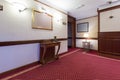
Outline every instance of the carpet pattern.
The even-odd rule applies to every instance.
[[[63,57],[56,61],[46,64],[42,66],[37,67],[34,69],[22,74],[6,80],[120,80],[120,61],[118,60],[116,60],[108,58],[102,57],[95,55],[84,53],[80,50],[78,51],[77,51],[73,53]]]

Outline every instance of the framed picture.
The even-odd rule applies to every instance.
[[[40,29],[49,30],[53,30],[53,21],[52,23],[53,17],[51,15],[46,13],[35,10],[33,10],[33,15],[32,19],[33,17],[32,24],[32,28],[35,29]]]
[[[88,32],[89,30],[89,23],[87,22],[83,22],[85,23],[78,23],[77,26],[77,32]]]

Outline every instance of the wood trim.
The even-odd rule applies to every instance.
[[[120,5],[116,5],[118,6],[114,6],[107,8],[99,10],[98,9],[98,13],[107,11],[115,9],[120,8]]]
[[[98,46],[99,44],[99,38],[100,26],[100,13],[97,8],[98,14]],[[98,47],[98,52],[99,50],[99,45]]]
[[[85,18],[75,20],[77,21],[87,19],[95,17],[97,17],[97,15],[93,16],[92,16]]]
[[[16,68],[12,70],[4,72],[0,74],[0,79],[3,78],[7,77],[8,76],[12,75],[21,71],[32,67],[37,65],[40,64],[39,61],[37,61],[32,63],[31,63],[18,68]]]
[[[99,51],[99,53],[104,54],[111,55],[120,56],[120,53],[116,53],[103,51]]]
[[[115,59],[119,59],[120,61],[120,56],[113,54],[107,54],[103,52],[98,55],[102,56],[107,57]]]
[[[54,9],[66,15],[68,15],[68,14],[58,9],[46,4],[40,1],[36,0],[33,1],[35,1],[42,4]]]
[[[71,23],[72,30],[71,34],[72,32],[72,38],[71,36],[72,42],[72,46],[71,44],[72,48],[75,48],[76,46],[76,39],[75,41],[76,35],[76,18],[72,17],[73,16],[68,15],[68,23]],[[69,27],[69,26],[68,25],[68,27]]]
[[[100,12],[98,12],[98,32],[100,32]]]
[[[30,40],[18,41],[8,41],[0,42],[0,46],[5,46],[16,45],[27,44],[36,43],[40,43],[46,40],[55,40],[53,39],[43,39],[39,40]],[[67,38],[59,38],[56,40],[60,41],[67,40]]]
[[[69,40],[66,38],[58,38],[60,39],[56,39],[59,41]],[[53,39],[52,38],[52,40],[53,40]]]
[[[99,52],[104,53],[118,55],[120,55],[120,48],[119,50],[120,46],[120,35],[119,37],[120,33],[120,32],[99,32],[99,46],[98,44],[99,48]]]
[[[31,63],[18,68],[16,68],[12,70],[7,71],[0,74],[0,79],[4,78],[19,72],[26,69],[30,68],[37,65],[40,65],[40,62],[38,61]],[[70,51],[65,51],[67,52],[64,52],[60,54],[57,55],[62,56],[68,53]]]
[[[120,39],[120,31],[115,31],[113,32],[99,32],[99,39],[103,38],[104,39]]]
[[[84,37],[76,37],[76,39],[87,39]],[[98,38],[94,38],[90,37],[92,38],[86,38],[89,39],[94,40],[98,40]]]

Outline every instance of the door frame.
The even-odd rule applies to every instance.
[[[73,16],[68,15],[68,22],[72,24],[72,38],[71,36],[72,42],[72,46],[70,47],[75,48],[76,46],[76,18],[72,17]],[[69,38],[68,37],[68,39],[69,39]]]

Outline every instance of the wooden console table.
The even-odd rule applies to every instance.
[[[90,42],[82,42],[83,46],[83,48],[85,51],[89,51],[90,49]]]
[[[52,42],[47,41],[49,42],[44,42],[40,44],[40,63],[43,64],[44,64],[52,60],[60,59],[59,58],[58,54],[60,47],[60,42],[54,42],[50,41]],[[57,45],[57,51],[55,48]]]

